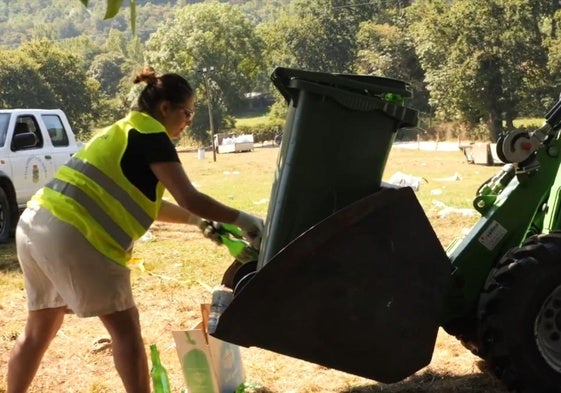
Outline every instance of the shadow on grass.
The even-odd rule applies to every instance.
[[[0,244],[0,272],[6,272],[21,271],[17,258],[15,242],[12,238],[9,243],[4,244]]]
[[[508,393],[508,390],[495,378],[488,374],[473,374],[460,376],[429,371],[424,373],[415,375],[394,384],[377,384],[357,386],[342,391],[339,393],[375,393],[379,392],[388,393],[448,393],[452,392],[457,393]]]

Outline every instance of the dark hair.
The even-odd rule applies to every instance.
[[[193,90],[189,83],[180,75],[173,73],[168,73],[157,76],[153,67],[147,66],[137,74],[133,81],[134,84],[145,82],[146,84],[140,95],[135,109],[147,112],[152,113],[158,103],[164,100],[169,101],[174,104],[181,105],[186,100],[193,95]]]

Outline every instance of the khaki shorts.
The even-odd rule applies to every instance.
[[[130,270],[108,259],[90,244],[75,227],[56,218],[48,210],[41,208],[36,210],[28,208],[21,215],[16,232],[16,242],[18,258],[23,271],[29,311],[66,306],[80,317],[101,316],[135,307],[130,282]]]

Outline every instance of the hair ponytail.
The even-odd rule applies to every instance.
[[[137,84],[143,82],[147,84],[147,85],[151,85],[157,83],[157,77],[154,68],[149,66],[145,66],[143,70],[136,75],[133,81],[134,84]]]
[[[162,101],[167,100],[174,104],[180,105],[193,95],[193,91],[189,83],[180,75],[173,73],[169,73],[161,75],[157,75],[153,67],[149,66],[145,66],[142,71],[135,76],[133,83],[137,84],[143,82],[147,84],[140,94],[137,104],[137,109],[149,113],[153,113],[157,105]]]

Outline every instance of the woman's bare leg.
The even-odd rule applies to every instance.
[[[117,312],[100,317],[112,338],[112,347],[115,366],[122,380],[127,392],[132,393],[150,393],[150,381],[148,369],[147,358],[142,338],[138,310],[135,306],[127,310]]]
[[[63,322],[66,309],[66,306],[62,307],[45,309],[29,312],[24,332],[19,336],[13,349],[8,364],[7,387],[7,393],[22,393],[27,391],[38,369],[43,356],[52,340],[55,336]]]

